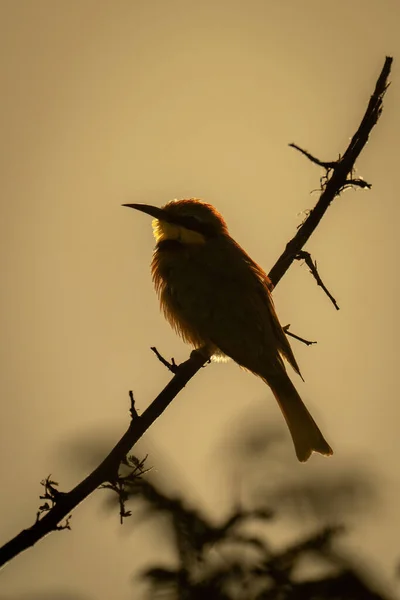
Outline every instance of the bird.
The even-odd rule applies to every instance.
[[[162,207],[135,203],[122,205],[142,212],[153,217],[152,226],[156,242],[151,264],[151,274],[164,316],[181,338],[195,349],[200,349],[214,360],[232,359],[241,367],[261,378],[270,388],[283,414],[293,441],[295,452],[300,463],[307,461],[313,452],[330,457],[333,452],[302,400],[287,372],[283,359],[287,361],[298,375],[303,378],[286,335],[278,320],[271,294],[273,286],[266,273],[230,235],[224,218],[213,205],[196,198],[169,201]]]

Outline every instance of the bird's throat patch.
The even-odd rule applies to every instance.
[[[196,231],[186,228],[185,227],[156,219],[152,220],[153,233],[155,238],[158,243],[167,240],[175,240],[182,244],[203,244],[207,241],[204,235]]]

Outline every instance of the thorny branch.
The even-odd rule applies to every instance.
[[[43,517],[28,528],[22,531],[0,548],[0,567],[20,553],[33,545],[52,531],[59,529],[58,524],[70,514],[72,510],[94,491],[104,483],[116,481],[121,463],[144,433],[150,426],[164,411],[186,384],[201,368],[209,360],[200,352],[193,351],[189,359],[179,365],[179,371],[147,408],[142,415],[133,417],[126,432],[104,460],[83,480],[67,493],[61,493],[54,505]]]
[[[210,358],[200,351],[193,351],[188,360],[181,364],[171,380],[144,412],[139,416],[134,407],[133,396],[131,396],[131,422],[125,433],[101,464],[71,490],[66,493],[54,493],[54,483],[50,483],[49,494],[54,494],[51,498],[52,506],[42,512],[42,516],[31,526],[18,534],[0,549],[0,566],[4,564],[51,532],[60,528],[59,523],[68,516],[75,507],[101,485],[117,481],[119,467],[132,448],[145,432],[164,411],[176,396]],[[393,58],[387,57],[364,116],[345,153],[339,160],[322,163],[308,153],[297,148],[311,160],[328,170],[326,180],[319,200],[293,238],[288,243],[283,253],[272,268],[269,274],[273,287],[277,285],[315,230],[333,199],[347,187],[357,185],[363,187],[369,187],[352,178],[354,165],[381,113],[383,99],[387,86]]]
[[[318,225],[332,201],[347,187],[354,182],[352,175],[357,158],[366,144],[373,128],[376,124],[382,112],[384,96],[389,84],[388,79],[393,61],[392,57],[386,57],[385,62],[379,77],[363,118],[356,132],[353,136],[344,154],[336,161],[331,161],[323,163],[304,150],[293,144],[290,145],[299,150],[315,163],[323,166],[329,171],[319,199],[315,207],[310,211],[308,216],[293,238],[288,243],[284,251],[270,271],[268,276],[275,287],[293,262],[296,256],[303,248]],[[361,180],[356,180],[359,187]],[[369,187],[367,183],[361,187]]]

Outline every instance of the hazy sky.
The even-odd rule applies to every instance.
[[[88,472],[84,455],[75,464],[67,450],[69,440],[116,441],[128,424],[128,389],[133,388],[141,411],[170,378],[149,349],[151,345],[179,361],[188,357],[188,350],[160,316],[148,269],[153,245],[149,218],[120,207],[123,202],[144,202],[160,205],[173,198],[198,196],[216,205],[225,217],[232,234],[268,271],[318,196],[309,192],[318,187],[321,172],[286,145],[293,141],[326,160],[336,159],[357,127],[386,55],[395,59],[383,116],[358,164],[358,173],[374,185],[371,191],[347,192],[336,200],[308,245],[341,309],[337,313],[303,267],[295,263],[274,294],[280,320],[305,337],[319,341],[315,347],[292,344],[307,383],[295,382],[336,454],[329,460],[315,455],[305,466],[297,463],[288,433],[285,437],[295,478],[330,469],[337,474],[354,463],[374,474],[381,501],[374,515],[357,520],[351,539],[352,547],[382,571],[390,584],[400,553],[399,393],[397,384],[399,324],[398,268],[400,205],[397,192],[400,122],[399,28],[400,8],[398,1],[236,0],[4,0],[0,3],[1,123],[0,149],[2,290],[1,299],[1,507],[0,544],[33,522],[41,491],[39,483],[50,472],[66,491]],[[282,417],[266,385],[231,364],[210,366],[195,378],[146,436],[151,463],[161,471],[171,461],[186,494],[210,509],[229,508],[229,476],[214,457],[241,417],[256,414],[282,426]],[[131,577],[135,567],[162,555],[162,541],[142,527],[126,536],[116,514],[103,514],[104,492],[98,492],[74,512],[71,532],[55,533],[10,563],[0,574],[0,600],[20,600],[25,594],[68,589],[88,598],[124,600],[135,597]]]

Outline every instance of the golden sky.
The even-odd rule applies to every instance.
[[[383,115],[359,161],[357,174],[373,184],[372,191],[348,191],[335,201],[307,247],[317,261],[323,277],[342,309],[337,313],[300,263],[293,265],[274,295],[280,321],[318,344],[309,348],[294,341],[292,345],[307,383],[295,382],[336,454],[329,460],[315,455],[307,465],[299,465],[292,451],[291,468],[296,478],[306,473],[340,472],[355,464],[372,472],[381,499],[378,510],[355,523],[350,544],[384,574],[389,586],[400,554],[398,534],[400,511],[398,364],[398,230],[400,211],[396,179],[400,138],[399,5],[398,1],[236,0],[25,0],[0,3],[0,178],[2,191],[1,256],[2,263],[0,416],[1,474],[1,544],[34,521],[41,481],[50,472],[66,491],[87,473],[85,466],[66,459],[69,440],[108,436],[110,447],[128,425],[128,389],[134,389],[138,409],[142,411],[170,377],[148,348],[155,345],[165,356],[183,360],[189,352],[160,315],[149,272],[153,241],[149,218],[119,206],[129,201],[161,205],[173,198],[198,196],[214,204],[225,217],[232,235],[268,271],[318,196],[309,192],[318,187],[322,172],[286,145],[294,141],[325,160],[335,160],[355,131],[387,54],[395,58]],[[212,510],[230,506],[229,476],[217,462],[218,449],[242,416],[254,413],[282,426],[281,415],[266,385],[230,364],[210,366],[195,378],[146,436],[151,463],[160,471],[169,460],[188,496]],[[103,513],[104,492],[98,492],[74,512],[71,532],[55,533],[10,563],[1,573],[1,599],[20,600],[25,594],[68,589],[88,598],[124,600],[132,597],[132,570],[159,555],[162,542],[143,528],[126,536],[116,514]]]

